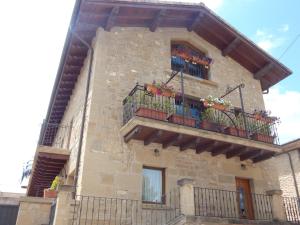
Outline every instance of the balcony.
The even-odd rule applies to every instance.
[[[68,140],[66,140],[65,136],[68,132],[70,126],[57,124],[44,123],[42,127],[39,141],[37,149],[35,155],[32,168],[32,175],[31,175],[27,191],[28,196],[35,196],[39,197],[43,196],[43,190],[50,187],[51,184],[55,177],[59,175],[60,171],[61,171],[68,160],[70,155],[70,151],[65,147]]]
[[[224,153],[228,159],[236,156],[240,157],[241,161],[249,159],[255,163],[270,158],[280,150],[276,129],[277,122],[273,117],[257,118],[257,115],[244,112],[240,109],[236,108],[221,110],[211,107],[207,107],[199,100],[198,102],[194,101],[183,108],[181,102],[177,97],[169,96],[155,95],[150,92],[143,86],[137,85],[123,101],[123,125],[121,132],[124,137],[124,141],[128,142],[132,139],[143,141],[145,146],[153,142],[162,144],[163,149],[172,146],[178,146],[182,152],[187,149],[195,149],[197,154],[208,151],[213,157]]]

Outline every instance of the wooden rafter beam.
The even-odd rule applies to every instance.
[[[111,29],[114,25],[115,20],[117,16],[119,13],[119,11],[120,7],[118,6],[114,6],[111,11],[108,17],[104,28],[106,31],[110,31]]]
[[[253,151],[249,151],[240,155],[240,160],[243,161],[250,159],[252,159],[261,155],[262,153],[262,151],[260,150],[251,150]]]
[[[211,151],[211,155],[214,156],[215,156],[226,153],[227,152],[231,149],[232,149],[232,147],[233,145],[229,143],[222,143],[224,144],[214,147]]]
[[[238,37],[236,37],[227,47],[222,50],[222,54],[223,56],[227,56],[229,54],[241,44],[241,39]]]
[[[273,69],[275,65],[271,62],[269,63],[268,63],[262,68],[254,74],[254,78],[259,80],[260,79],[267,73],[272,69]]]
[[[137,127],[135,128],[129,133],[124,137],[124,142],[127,143],[132,139],[139,133],[140,133],[141,129],[140,127]]]
[[[149,28],[151,32],[155,32],[155,31],[160,24],[166,14],[166,9],[161,9],[156,15],[153,20]]]
[[[183,135],[181,134],[176,134],[170,137],[170,138],[164,141],[162,147],[165,148],[166,148],[174,144],[179,142],[183,139]]]
[[[149,136],[144,139],[144,145],[148,145],[153,142],[154,142],[159,138],[162,136],[163,132],[162,130],[156,130],[152,132]]]
[[[266,153],[260,156],[256,157],[252,159],[253,163],[257,163],[268,159],[274,156],[275,154],[275,152],[269,152],[267,153]]]
[[[202,138],[197,138],[195,137],[185,142],[180,145],[180,151],[183,151],[189,148],[196,146],[200,143],[201,139]]]
[[[226,153],[226,158],[228,159],[233,157],[238,156],[245,152],[246,150],[247,152],[247,147],[245,146],[242,146],[235,148]]]
[[[190,32],[194,30],[199,23],[200,23],[204,16],[204,12],[202,11],[200,11],[193,21],[187,28],[188,31]]]
[[[211,148],[217,145],[217,142],[212,140],[208,140],[208,141],[200,143],[196,146],[196,153],[199,154],[205,151],[209,151],[210,149]]]

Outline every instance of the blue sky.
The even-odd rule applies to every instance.
[[[273,55],[277,60],[280,56],[296,36],[300,34],[300,15],[299,11],[300,7],[300,0],[287,0],[283,1],[281,0],[224,0],[218,9],[216,10],[218,14],[244,34],[252,40],[257,43],[264,40],[272,42],[273,46],[272,46],[266,50]],[[282,58],[280,61],[293,70],[293,75],[283,81],[279,84],[282,89],[293,91],[300,91],[300,65],[299,61],[300,38]],[[266,47],[268,46],[265,41]]]
[[[1,29],[0,42],[1,79],[0,86],[0,100],[1,104],[0,117],[0,134],[1,138],[0,159],[0,191],[9,191],[20,192],[20,181],[23,163],[33,158],[42,121],[45,117],[52,89],[72,11],[74,0],[16,0],[0,2],[0,25]],[[277,59],[300,31],[300,0],[203,0],[205,4],[238,30],[265,49]],[[271,89],[269,94],[265,96],[266,106],[275,115],[280,117],[282,122],[279,129],[281,142],[285,142],[300,137],[299,129],[300,125],[300,66],[299,62],[300,46],[300,38],[281,60],[281,61],[292,70],[294,74]],[[189,2],[201,2],[192,0],[185,0]]]

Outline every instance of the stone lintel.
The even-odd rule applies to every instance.
[[[266,195],[273,196],[273,195],[277,195],[281,196],[283,192],[282,190],[268,190],[267,192],[266,190]]]
[[[20,203],[23,202],[37,204],[51,204],[54,200],[53,198],[49,198],[35,197],[21,197],[20,199]]]
[[[68,192],[74,192],[75,191],[75,187],[72,185],[59,185],[58,187],[58,191],[61,192],[61,191]]]
[[[190,184],[194,184],[194,180],[192,180],[194,179],[185,178],[178,180],[177,183],[179,186],[182,186]]]

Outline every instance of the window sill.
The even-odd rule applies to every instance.
[[[209,85],[214,87],[218,87],[218,84],[217,83],[213,81],[200,78],[192,76],[188,74],[185,74],[184,72],[184,78],[185,78],[189,80],[196,81],[206,85]],[[177,74],[178,77],[180,77],[180,74]]]

